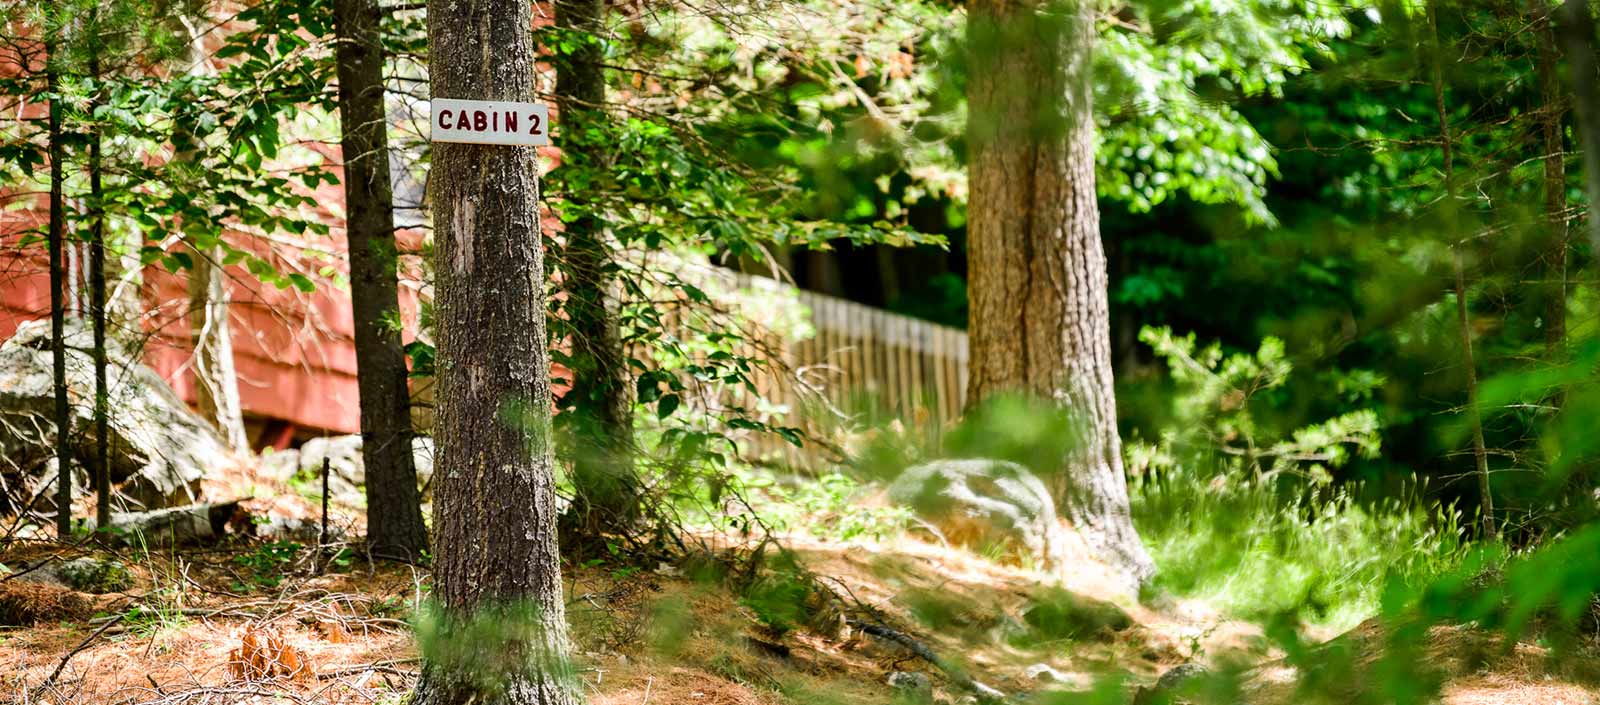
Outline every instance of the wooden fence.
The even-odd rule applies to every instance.
[[[799,466],[813,466],[834,457],[839,446],[847,445],[849,434],[891,424],[936,432],[960,417],[967,385],[968,340],[964,331],[797,288],[768,278],[728,272],[740,291],[761,290],[797,301],[809,321],[810,334],[787,337],[768,333],[742,353],[746,355],[772,355],[773,361],[756,382],[761,396],[773,411],[765,420],[771,424],[798,427],[822,443],[800,450],[772,435],[754,435],[744,440],[741,450],[753,459]],[[740,393],[738,401],[747,405],[752,399]]]

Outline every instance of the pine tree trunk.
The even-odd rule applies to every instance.
[[[623,529],[637,516],[639,488],[632,466],[632,404],[626,359],[618,323],[619,292],[614,277],[614,266],[602,219],[593,210],[598,204],[585,203],[585,189],[575,188],[560,196],[581,213],[565,225],[562,269],[566,294],[564,310],[571,327],[573,385],[563,399],[575,431],[573,477],[575,497],[566,523],[580,536],[594,537],[608,530]],[[558,0],[555,6],[556,25],[586,36],[570,54],[556,56],[556,94],[564,130],[564,163],[595,170],[603,168],[597,145],[586,144],[580,136],[585,123],[607,119],[603,107],[605,96],[602,35],[605,5],[603,0]]]
[[[376,0],[336,0],[334,7],[338,38],[336,49],[347,218],[347,241],[365,471],[369,549],[377,556],[414,561],[427,549],[427,532],[422,516],[412,443],[407,367],[399,330],[398,254],[395,242],[384,79],[385,58],[380,35],[381,11]]]
[[[1067,10],[1035,0],[979,0],[970,4],[968,33],[972,70],[968,83],[970,191],[968,221],[971,361],[968,403],[977,403],[1001,393],[1022,393],[1056,401],[1070,413],[1081,437],[1060,468],[1039,468],[1054,476],[1054,490],[1062,513],[1111,566],[1142,582],[1155,570],[1132,524],[1117,427],[1110,350],[1106,261],[1100,236],[1094,171],[1096,163],[1090,79],[1093,23],[1088,4]]]
[[[95,434],[95,459],[93,465],[93,481],[97,499],[96,516],[98,526],[108,526],[111,512],[110,474],[109,467],[108,390],[106,344],[107,309],[106,302],[105,219],[102,182],[102,147],[100,129],[96,125],[89,144],[88,170],[92,216],[89,270],[92,326],[93,330],[93,359],[95,382],[93,419]],[[90,72],[97,80],[100,76],[98,56],[90,60]]]
[[[49,105],[48,122],[48,147],[50,166],[49,217],[47,244],[49,252],[51,316],[52,327],[51,344],[53,369],[54,415],[56,434],[56,455],[58,466],[57,497],[57,529],[59,540],[69,540],[71,536],[72,491],[71,456],[71,428],[65,372],[66,361],[64,335],[65,316],[63,251],[65,235],[65,219],[63,190],[65,153],[61,122],[61,101],[52,98]],[[47,72],[48,89],[53,96],[58,84],[53,69]],[[55,61],[55,46],[48,51],[48,61]]]
[[[1587,0],[1565,0],[1557,14],[1557,34],[1568,62],[1572,77],[1577,118],[1576,130],[1583,150],[1583,163],[1589,208],[1587,222],[1591,251],[1600,252],[1600,218],[1594,211],[1600,207],[1600,81],[1597,81],[1595,57],[1595,26]]]
[[[1565,345],[1566,329],[1569,232],[1566,220],[1566,180],[1563,129],[1566,99],[1557,70],[1558,56],[1552,24],[1547,22],[1541,35],[1538,64],[1544,113],[1540,121],[1542,138],[1545,214],[1550,236],[1543,262],[1544,323],[1547,351],[1559,359]]]
[[[567,643],[556,529],[553,465],[550,446],[550,362],[546,345],[544,274],[539,217],[538,162],[534,148],[434,143],[431,183],[436,243],[436,305],[439,393],[435,440],[438,453],[434,495],[435,600],[443,616],[444,631],[423,647],[425,665],[412,705],[566,705],[578,701],[574,680],[563,666]],[[527,101],[534,99],[534,51],[530,0],[431,0],[428,15],[432,94],[437,98]],[[462,638],[454,625],[520,606],[531,621],[525,628],[493,630],[497,643],[472,643],[475,654],[506,654],[489,690],[471,660],[443,656]]]

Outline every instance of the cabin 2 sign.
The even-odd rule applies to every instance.
[[[445,99],[433,99],[431,103],[431,141],[479,144],[538,146],[549,145],[549,123],[547,106],[534,103]]]

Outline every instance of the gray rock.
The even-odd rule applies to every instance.
[[[51,561],[42,566],[22,566],[15,579],[25,582],[48,584],[83,592],[97,594],[125,591],[132,586],[132,578],[127,566],[116,560],[87,557],[81,557],[63,561]]]
[[[119,507],[159,508],[197,501],[205,473],[237,463],[208,422],[191,411],[162,377],[115,342],[107,340],[110,477],[120,495]],[[11,339],[0,345],[0,474],[4,475],[12,495],[0,499],[8,510],[55,481],[55,473],[46,468],[55,448],[53,373],[49,320],[23,322]],[[94,385],[91,332],[83,321],[69,317],[66,329],[66,375],[74,427],[74,457],[84,459],[93,458],[94,439],[92,432]],[[52,507],[54,490],[43,491],[37,509]],[[76,482],[81,494],[88,492],[87,482]]]
[[[931,696],[932,690],[931,679],[925,674],[918,672],[893,671],[888,675],[887,684],[902,694],[924,697]]]
[[[312,481],[319,492],[323,460],[327,458],[329,469],[329,493],[332,500],[346,504],[358,504],[364,500],[365,471],[362,453],[363,441],[361,435],[348,435],[319,437],[308,440],[300,448],[263,453],[260,460],[262,470],[282,482],[297,476]],[[413,438],[413,456],[420,486],[426,486],[431,478],[433,468],[434,448],[431,437],[417,436]]]
[[[70,588],[83,592],[98,594],[124,591],[132,586],[132,577],[128,570],[127,566],[116,560],[82,557],[63,562],[56,571]]]
[[[1177,705],[1190,702],[1185,696],[1191,693],[1185,692],[1193,688],[1193,681],[1206,677],[1210,673],[1209,669],[1200,664],[1191,662],[1182,664],[1164,672],[1153,686],[1147,688],[1141,687],[1135,695],[1132,705]]]
[[[1029,679],[1043,683],[1055,683],[1073,686],[1083,685],[1083,679],[1078,676],[1060,671],[1047,664],[1039,663],[1027,667],[1023,672]]]
[[[275,541],[289,541],[309,545],[315,545],[322,539],[320,520],[303,520],[292,518],[271,516],[253,526],[254,535],[258,538]],[[330,523],[328,528],[329,534],[326,538],[328,543],[336,543],[344,541],[347,537],[342,527],[336,523]]]
[[[1064,563],[1065,546],[1053,499],[1043,482],[1027,468],[1012,462],[987,459],[937,460],[907,469],[889,487],[891,500],[914,509],[917,515],[936,528],[952,543],[983,548],[998,547],[1038,558],[1045,566],[1058,567]]]

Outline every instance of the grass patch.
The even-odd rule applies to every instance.
[[[1459,514],[1437,505],[1390,497],[1372,505],[1355,499],[1357,488],[1304,487],[1295,477],[1254,477],[1241,472],[1212,476],[1173,469],[1134,480],[1131,486],[1134,520],[1159,569],[1153,589],[1205,600],[1238,618],[1261,618],[1290,612],[1313,625],[1343,631],[1378,612],[1385,587],[1396,580],[1415,587],[1457,566],[1467,549],[1459,531]]]

